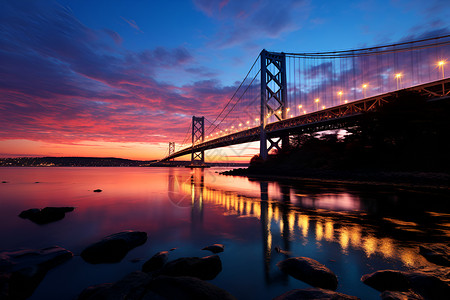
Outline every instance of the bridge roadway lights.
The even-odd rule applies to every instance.
[[[276,142],[268,138],[265,130],[268,120],[271,116],[275,116],[280,121],[286,119],[288,103],[287,102],[287,90],[286,67],[286,57],[284,53],[279,53],[269,52],[264,49],[260,52],[261,70],[261,92],[260,139],[260,157],[265,161],[268,157],[268,152],[274,147],[281,151],[281,147],[288,147],[289,145],[289,136],[287,135],[283,136]],[[267,149],[267,139],[270,143],[270,147]],[[281,146],[279,144],[280,140],[282,142]],[[276,113],[281,111],[281,114]]]

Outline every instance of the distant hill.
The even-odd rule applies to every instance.
[[[156,160],[146,161],[135,160],[116,158],[110,157],[106,158],[86,157],[22,157],[20,158],[0,158],[0,166],[16,166],[33,167],[54,166],[83,167],[118,167],[141,166],[147,166]]]

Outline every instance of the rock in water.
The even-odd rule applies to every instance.
[[[295,289],[287,292],[273,299],[276,300],[294,300],[303,299],[307,300],[311,299],[332,300],[357,300],[360,298],[353,296],[351,296],[344,294],[328,290],[317,288],[311,288],[309,289]]]
[[[168,260],[169,252],[167,251],[163,251],[156,253],[154,256],[144,263],[143,268],[142,266],[142,271],[147,273],[155,271],[161,269],[167,261]]]
[[[191,299],[209,299],[232,300],[236,299],[230,293],[208,282],[192,277],[179,277],[159,276],[149,283],[149,287],[151,291],[164,299],[190,300]]]
[[[405,292],[391,291],[384,291],[380,296],[382,300],[423,300],[425,299],[421,296],[417,294],[412,291]]]
[[[60,220],[64,218],[66,213],[74,211],[74,207],[46,207],[42,209],[35,208],[22,211],[19,215],[19,217],[30,220],[35,223],[41,225],[46,224]]]
[[[126,276],[117,282],[98,285],[85,289],[78,298],[78,300],[116,299],[154,299],[158,300],[171,299],[183,300],[200,299],[212,299],[235,300],[233,296],[224,290],[215,286],[212,284],[193,277],[177,277],[159,276],[154,279],[146,273],[136,271]]]
[[[205,257],[201,258],[197,257],[186,257],[177,259],[166,264],[160,273],[161,275],[176,276],[183,276],[196,277],[200,279],[207,280],[212,280],[221,272],[222,268],[222,264],[219,256],[215,255]]]
[[[25,299],[31,296],[33,292],[45,276],[47,271],[68,260],[73,257],[72,252],[57,246],[37,250],[31,249],[8,252],[0,252],[0,299]]]
[[[101,192],[103,191],[101,189],[96,189],[92,191],[98,193]]]
[[[445,299],[450,293],[450,284],[448,278],[448,276],[442,280],[437,276],[417,271],[406,271],[382,270],[369,274],[363,275],[361,281],[381,292],[388,291],[394,291],[406,293],[406,294],[412,292],[426,299],[437,300]]]
[[[91,245],[82,251],[81,256],[86,262],[94,264],[105,263],[111,263],[120,262],[130,250],[145,243],[147,240],[147,233],[136,231],[125,231],[107,236],[97,243]]]
[[[202,250],[206,250],[210,251],[215,254],[219,253],[224,251],[224,245],[220,244],[214,244],[209,246],[208,246],[202,249]]]
[[[369,274],[363,275],[361,279],[362,282],[379,291],[382,292],[387,290],[392,291],[407,291],[411,288],[411,284],[403,272],[394,270],[383,270],[379,271]]]
[[[450,247],[449,247],[445,245],[429,245],[427,246],[419,246],[419,253],[423,256],[429,261],[433,263],[438,265],[450,267]]]
[[[293,257],[279,262],[277,265],[280,269],[282,271],[288,274],[297,279],[305,282],[315,287],[332,290],[336,290],[338,283],[337,277],[332,271],[322,264],[310,258],[304,257]]]

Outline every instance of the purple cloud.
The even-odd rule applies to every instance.
[[[262,0],[257,2],[248,0],[238,1],[231,1],[217,0],[213,1],[199,0],[194,0],[194,3],[198,9],[210,17],[219,20],[222,25],[220,31],[214,39],[213,43],[220,47],[229,47],[236,44],[269,37],[272,38],[277,38],[284,34],[298,29],[300,25],[297,20],[305,19],[298,16],[309,12],[308,1],[304,0],[294,0],[278,1]]]
[[[175,70],[191,70],[196,65],[190,52],[184,46],[171,49],[162,47],[136,52],[123,48],[120,35],[110,29],[94,30],[87,27],[74,17],[71,12],[63,7],[46,3],[45,2],[6,2],[0,12],[2,34],[0,39],[0,131],[1,139],[24,139],[71,143],[86,140],[153,142],[166,141],[168,136],[175,140],[184,134],[193,113],[202,113],[202,107],[213,114],[229,96],[225,93],[233,88],[224,89],[213,84],[209,89],[195,93],[193,86],[179,87],[158,81],[157,75],[160,71]],[[203,98],[212,98],[214,102],[203,104]],[[205,95],[208,91],[219,96]]]

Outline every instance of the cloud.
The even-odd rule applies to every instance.
[[[142,31],[134,20],[129,20],[121,16],[122,19],[129,25],[136,30],[140,32],[142,32]]]
[[[184,47],[167,48],[159,47],[138,52],[123,48],[121,36],[109,29],[95,30],[84,25],[66,8],[44,2],[5,2],[0,13],[2,34],[0,38],[0,121],[0,139],[23,139],[71,144],[84,141],[133,142],[164,142],[183,138],[193,114],[214,114],[230,96],[234,87],[221,87],[218,82],[196,82],[182,87],[160,81],[157,76],[163,71],[174,72],[179,70],[208,73],[207,69],[199,68],[189,50]]]
[[[278,38],[284,34],[291,32],[300,28],[301,24],[299,20],[304,20],[309,11],[309,1],[305,0],[294,0],[278,1],[262,0],[258,1],[244,0],[240,1],[206,0],[194,0],[194,3],[197,8],[208,16],[219,21],[221,25],[219,32],[212,43],[219,47],[230,47],[234,45],[264,38]]]

